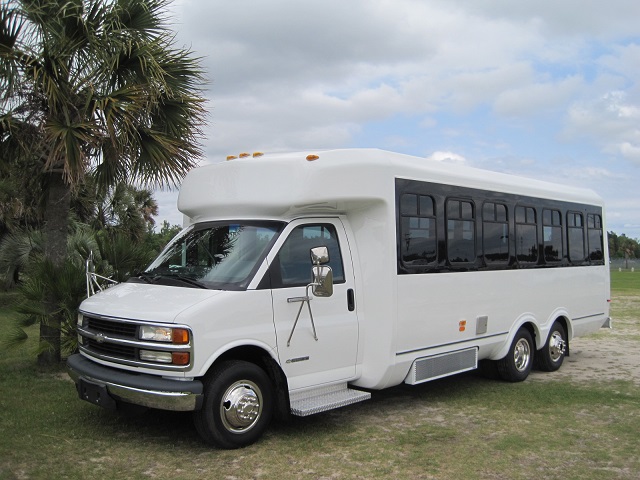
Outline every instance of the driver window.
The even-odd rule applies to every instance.
[[[272,281],[274,281],[274,288],[283,288],[297,286],[305,286],[312,282],[312,264],[310,254],[311,247],[326,246],[329,251],[330,262],[327,264],[332,268],[334,283],[344,283],[343,265],[336,231],[334,226],[330,224],[310,224],[296,227],[291,233],[279,251],[272,269]]]

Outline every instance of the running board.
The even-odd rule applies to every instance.
[[[291,411],[293,415],[300,416],[306,416],[338,408],[366,400],[371,399],[371,393],[348,388],[346,383],[320,387],[290,394]]]

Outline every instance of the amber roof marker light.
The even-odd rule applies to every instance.
[[[319,157],[318,155],[310,154],[311,155],[307,155],[306,160],[309,161],[314,161],[318,159],[319,159]]]

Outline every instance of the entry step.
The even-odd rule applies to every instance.
[[[338,408],[366,400],[371,399],[371,393],[348,388],[347,383],[332,385],[290,394],[291,414],[298,416],[306,416]]]

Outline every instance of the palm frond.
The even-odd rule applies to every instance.
[[[25,20],[18,13],[15,7],[8,3],[3,3],[0,7],[0,90],[3,99],[11,98],[15,93],[15,86],[19,79],[19,73],[15,49]]]
[[[163,132],[147,128],[142,128],[138,130],[139,135],[138,154],[132,169],[133,178],[139,180],[146,185],[153,185],[161,188],[167,186],[177,186],[186,173],[196,166],[194,158],[183,143]]]
[[[110,273],[104,276],[112,276],[115,281],[123,281],[144,268],[151,262],[154,256],[154,252],[148,249],[145,245],[137,244],[133,244],[126,231],[112,231],[97,237],[101,256],[103,260],[101,267],[104,273]],[[107,270],[106,266],[110,267],[111,271]]]
[[[162,12],[168,4],[169,0],[147,0],[143,2],[136,0],[117,0],[116,6],[113,10],[113,17],[112,21],[123,30],[132,35],[147,39],[152,39],[163,33],[166,29],[166,19]]]
[[[14,326],[5,331],[0,338],[0,346],[5,349],[14,349],[23,346],[28,338],[27,333],[21,328],[17,326]]]
[[[25,270],[30,262],[34,257],[42,252],[42,237],[40,233],[24,229],[17,229],[2,238],[0,242],[0,272],[5,272],[16,269],[21,270]]]

